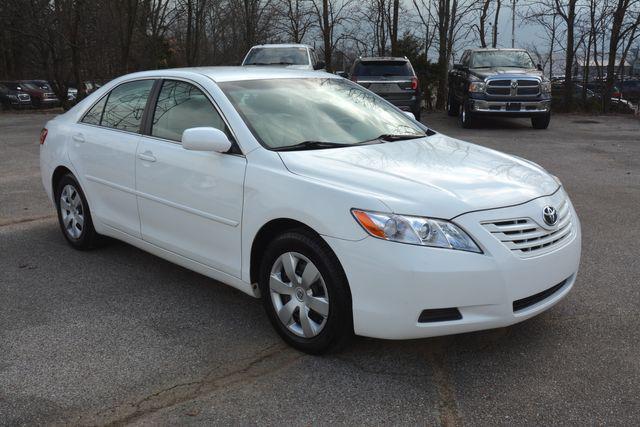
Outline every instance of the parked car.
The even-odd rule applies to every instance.
[[[29,81],[16,81],[14,82],[11,81],[7,82],[0,82],[11,90],[23,92],[29,94],[31,98],[31,105],[36,108],[45,107],[54,107],[60,105],[59,100],[55,94],[49,90],[43,89],[36,84]]]
[[[266,44],[262,45],[253,46],[246,55],[242,63],[243,66],[277,66],[297,69],[316,70],[324,69],[325,63],[319,60],[314,49],[310,46],[303,44]]]
[[[0,83],[0,103],[4,109],[17,108],[27,108],[31,106],[31,99],[29,94],[21,91],[12,89],[5,85]]]
[[[419,82],[415,72],[409,60],[404,57],[365,57],[356,59],[351,67],[350,79],[380,96],[404,111],[412,112],[418,121],[421,116],[421,95]]]
[[[449,74],[448,115],[459,117],[462,127],[468,128],[473,126],[476,119],[487,115],[507,117],[527,117],[531,119],[532,126],[537,129],[546,129],[550,123],[551,113],[551,82],[544,78],[541,67],[536,66],[528,51],[521,49],[502,49],[481,48],[465,50],[459,63],[455,64],[453,69]]]
[[[636,103],[640,101],[640,80],[625,80],[617,83],[617,85],[620,89],[620,96],[623,98]]]
[[[48,122],[40,135],[40,164],[43,186],[56,208],[62,233],[72,248],[92,249],[102,234],[116,238],[262,299],[269,320],[285,341],[301,351],[317,353],[341,347],[354,334],[378,338],[401,339],[426,337],[508,326],[539,314],[565,297],[575,283],[581,252],[580,221],[560,181],[533,162],[438,134],[364,88],[334,74],[261,67],[216,67],[140,72],[115,79],[79,103],[76,107]]]

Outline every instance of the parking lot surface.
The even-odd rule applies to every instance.
[[[424,121],[437,131],[536,161],[563,181],[583,224],[583,258],[576,286],[566,299],[540,316],[511,327],[489,331],[413,341],[387,341],[359,338],[341,353],[319,358],[301,354],[283,344],[270,326],[258,300],[117,241],[90,252],[73,251],[64,241],[39,179],[37,134],[52,114],[0,114],[0,424],[70,423],[75,424],[257,424],[310,423],[469,425],[504,424],[636,424],[640,418],[640,191],[640,120],[624,116],[554,115],[549,130],[532,130],[528,120],[488,120],[478,128],[465,130],[444,114],[425,114]]]

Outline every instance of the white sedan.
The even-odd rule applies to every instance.
[[[64,238],[76,249],[93,248],[105,235],[118,239],[262,299],[271,323],[286,342],[305,352],[317,353],[342,347],[353,334],[388,339],[431,337],[510,325],[543,312],[561,300],[574,286],[580,258],[581,237],[579,219],[559,180],[534,163],[435,133],[362,87],[332,74],[282,69],[225,67],[150,71],[123,76],[103,86],[66,113],[48,122],[40,137],[42,182],[57,211]]]

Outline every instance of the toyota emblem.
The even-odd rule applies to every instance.
[[[550,206],[545,206],[543,209],[543,218],[545,223],[550,226],[554,226],[558,221],[558,215],[557,211],[554,207]]]

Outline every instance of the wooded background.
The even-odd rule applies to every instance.
[[[208,65],[237,65],[251,46],[259,43],[290,42],[306,43],[314,46],[330,71],[344,69],[359,55],[407,55],[419,74],[428,107],[444,108],[447,88],[447,71],[466,47],[489,46],[510,47],[512,34],[499,34],[499,22],[512,14],[514,0],[50,0],[1,0],[0,8],[0,79],[45,79],[50,81],[59,97],[64,100],[68,85],[87,80],[104,81],[132,71],[172,67]],[[520,0],[515,3],[515,25],[529,24],[534,30],[536,38],[516,41],[516,47],[528,48],[550,77],[560,69],[565,79],[564,109],[571,110],[574,105],[572,81],[578,78],[584,82],[598,78],[606,82],[606,96],[611,94],[618,68],[627,61],[637,61],[640,19],[640,0]]]

